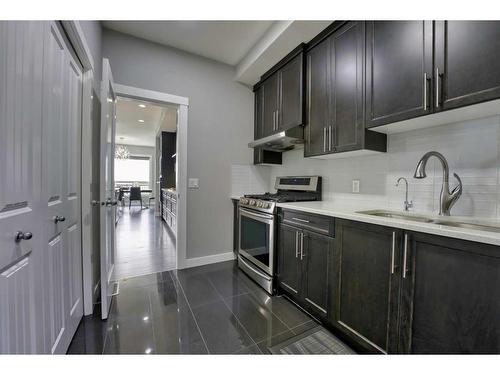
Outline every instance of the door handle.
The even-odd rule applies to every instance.
[[[102,203],[98,200],[92,200],[91,205],[94,206],[104,205],[104,203]]]
[[[17,231],[15,235],[15,242],[18,243],[22,241],[23,240],[30,240],[32,237],[33,236],[31,232],[27,232]]]
[[[66,217],[57,215],[53,217],[53,219],[54,223],[63,222],[65,221],[65,218]]]
[[[408,271],[407,268],[407,259],[408,241],[408,236],[409,235],[405,234],[404,239],[404,249],[403,268],[403,279],[405,279]]]
[[[326,135],[327,131],[327,127],[324,127],[323,136],[324,142],[323,149],[325,153],[326,151],[326,142],[327,142],[326,140],[327,136]]]
[[[393,232],[392,235],[392,242],[391,259],[391,274],[394,274],[395,268],[395,232]]]
[[[296,245],[295,257],[298,258],[299,254],[299,233],[297,230],[296,233],[295,245]]]
[[[440,104],[439,91],[440,93],[439,86],[440,75],[439,73],[439,69],[437,66],[436,71],[436,78],[435,76],[436,84],[436,100],[435,102],[436,108],[439,108]]]
[[[331,124],[328,128],[328,138],[329,146],[328,148],[330,152],[332,149],[332,126]]]
[[[293,220],[305,223],[310,223],[310,221],[308,220],[298,218],[294,217],[291,219]]]
[[[427,98],[428,84],[428,80],[427,73],[424,73],[424,77],[423,81],[424,85],[423,96],[423,110],[426,111],[428,110],[428,106],[427,104],[428,100]]]
[[[302,233],[300,233],[300,259],[302,260],[305,256],[303,252],[304,236],[304,234]]]

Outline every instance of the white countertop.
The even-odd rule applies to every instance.
[[[241,196],[232,195],[231,197],[230,195],[230,199],[237,200],[239,200]]]
[[[381,210],[396,211],[379,207],[360,207],[340,205],[325,201],[315,202],[278,203],[277,206],[283,208],[312,213],[350,220],[380,225],[431,234],[472,241],[500,246],[500,233],[478,230],[459,228],[430,223],[416,222],[402,219],[388,218],[359,213],[356,211]],[[433,216],[429,218],[450,220],[451,221],[465,221],[471,223],[500,226],[500,221],[467,217],[460,217],[456,216],[446,217]]]

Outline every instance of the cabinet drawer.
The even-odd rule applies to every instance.
[[[297,227],[302,228],[319,233],[325,235],[333,237],[334,235],[334,218],[332,217],[325,216],[296,211],[290,210],[283,210],[281,217],[282,222]]]

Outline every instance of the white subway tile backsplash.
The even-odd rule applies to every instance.
[[[461,177],[464,187],[463,195],[452,209],[452,214],[457,215],[500,218],[500,211],[498,205],[500,198],[500,116],[471,121],[468,121],[390,135],[388,137],[388,152],[383,154],[330,160],[304,159],[302,149],[286,152],[283,156],[283,165],[269,168],[268,190],[273,190],[275,177],[287,175],[321,175],[323,179],[323,199],[340,204],[355,203],[366,207],[380,206],[381,208],[402,209],[404,198],[404,183],[398,187],[394,186],[399,176],[407,177],[409,184],[409,200],[413,200],[415,212],[438,212],[442,177],[442,170],[439,160],[431,158],[427,166],[427,179],[414,179],[413,175],[417,162],[427,151],[434,150],[440,152],[447,158],[450,168],[450,191],[457,183],[452,173],[456,173]],[[352,193],[352,179],[360,179],[360,193]]]

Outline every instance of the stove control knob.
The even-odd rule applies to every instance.
[[[268,203],[267,202],[264,206],[264,208],[268,209],[269,207],[270,209],[270,204]]]
[[[249,205],[255,205],[256,203],[256,201],[252,199],[250,200],[249,201]]]
[[[263,207],[264,203],[262,202],[258,202],[257,207]]]

